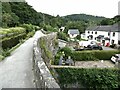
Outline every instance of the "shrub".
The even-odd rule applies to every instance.
[[[58,73],[58,77],[59,83],[62,89],[63,88],[67,88],[68,85],[78,83],[80,88],[81,88],[81,83],[83,87],[88,88],[100,89],[101,90],[101,88],[110,88],[110,89],[114,88],[118,88],[120,84],[118,77],[119,79],[119,70],[117,69],[98,69],[94,68],[90,69],[81,68],[77,69],[79,68],[55,68],[56,72]]]
[[[59,52],[63,52],[63,50],[66,57],[73,55],[72,54],[72,50],[70,48],[66,47],[63,48],[59,50]]]
[[[57,32],[57,29],[52,27],[53,26],[48,25],[44,25],[43,29],[48,32]]]
[[[82,51],[80,52],[73,52],[72,54],[72,58],[77,61],[86,61],[91,60],[89,61],[94,60],[99,60],[94,56],[94,52],[88,51]]]
[[[35,33],[35,31],[31,31],[33,32],[29,32],[27,35],[27,38],[33,37],[33,36]]]
[[[31,24],[22,24],[24,25],[20,25],[25,28],[27,33],[32,31],[35,30],[35,26]]]
[[[94,56],[100,60],[110,60],[112,56],[113,55],[119,53],[120,53],[120,51],[118,50],[112,50],[106,51],[102,50],[104,51],[94,51]]]
[[[87,61],[96,60],[94,61],[99,60],[110,60],[112,56],[112,55],[116,54],[120,54],[120,51],[118,50],[113,50],[109,51],[111,50],[107,51],[103,51],[105,50],[99,51],[100,50],[88,51],[71,51],[71,49],[66,47],[64,48],[59,50],[58,52],[62,51],[60,52],[64,51],[65,55],[65,59],[66,58],[69,56],[71,56],[74,61]]]
[[[24,39],[26,36],[26,34],[22,34],[14,37],[8,38],[7,38],[1,41],[0,43],[2,43],[2,48],[5,49],[10,48],[14,46],[19,43],[20,38],[21,39]]]
[[[63,40],[68,41],[67,35],[66,34],[62,32],[58,32],[58,38]]]

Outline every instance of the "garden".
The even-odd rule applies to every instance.
[[[64,56],[65,59],[67,59],[70,55],[71,57],[72,58],[74,62],[79,61],[98,61],[103,60],[110,61],[111,57],[115,54],[120,54],[120,51],[118,50],[112,50],[108,51],[102,50],[103,51],[98,50],[90,51],[89,50],[83,51],[76,51],[69,49],[71,48],[65,47],[63,48],[58,50],[57,55],[56,53],[55,59],[53,64],[58,65],[60,57],[60,56]]]

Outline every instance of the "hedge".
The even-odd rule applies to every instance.
[[[0,42],[1,44],[2,42],[2,48],[5,49],[10,48],[18,44],[20,40],[25,38],[26,37],[26,33],[25,33],[18,35],[14,37],[8,38],[6,38]]]
[[[65,88],[69,86],[67,85],[78,83],[79,87],[78,85],[79,89],[81,87],[81,83],[83,87],[88,88],[96,88],[94,89],[108,88],[112,89],[113,88],[118,88],[120,85],[119,78],[120,80],[119,74],[119,70],[117,69],[101,69],[93,68],[89,69],[81,68],[77,69],[79,68],[55,68],[56,71],[58,75],[57,78],[59,82],[58,83],[60,84],[61,88]]]
[[[2,28],[0,30],[0,35],[7,35],[11,33],[15,34],[16,36],[16,34],[25,33],[26,32],[25,28],[20,27],[16,27],[14,28],[10,28],[6,29]]]
[[[107,50],[109,51],[101,50],[103,51],[98,50],[86,51],[73,51],[66,47],[58,51],[58,53],[59,55],[59,52],[63,52],[64,51],[66,58],[69,56],[71,56],[74,61],[87,61],[96,60],[94,61],[99,60],[110,60],[112,56],[112,55],[116,54],[120,54],[120,51],[118,50]]]

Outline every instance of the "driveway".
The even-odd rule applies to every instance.
[[[117,50],[109,47],[102,46],[103,50]]]
[[[41,31],[37,31],[34,36],[26,41],[18,48],[14,51],[12,52],[11,56],[8,57],[4,60],[0,62],[0,89],[5,88],[35,88],[34,80],[33,67],[33,41],[44,35]]]

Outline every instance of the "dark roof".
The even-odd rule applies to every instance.
[[[108,31],[116,32],[120,32],[120,24],[117,23],[113,25],[107,25],[99,26],[91,27],[87,28],[87,30],[92,31],[105,31],[110,32]]]
[[[70,29],[67,31],[71,34],[79,34],[79,30],[77,29]]]
[[[111,26],[109,25],[105,26],[98,26],[100,27],[95,30],[99,31],[110,31],[111,30]]]
[[[91,31],[92,30],[93,31],[97,29],[98,28],[100,27],[98,26],[92,26],[94,27],[89,27],[86,29]]]
[[[112,31],[120,32],[120,24],[117,23],[117,24],[112,25],[111,30]]]

